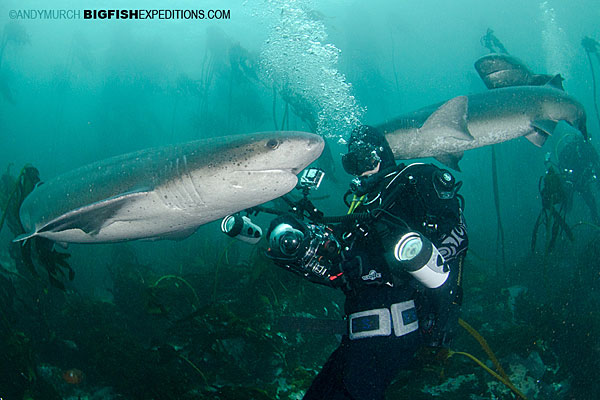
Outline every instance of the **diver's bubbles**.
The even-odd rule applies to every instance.
[[[555,9],[550,1],[542,1],[539,5],[540,17],[543,27],[541,32],[542,44],[545,56],[546,66],[547,73],[553,74],[560,73],[564,78],[568,79],[572,76],[570,72],[571,66],[571,61],[575,56],[572,46],[565,31],[558,20],[557,13]]]
[[[341,50],[332,43],[327,43],[328,35],[324,24],[312,1],[308,0],[297,1],[291,0],[266,0],[261,5],[261,9],[256,11],[269,27],[268,37],[264,42],[261,53],[261,71],[266,80],[270,81],[285,99],[293,105],[295,111],[304,115],[311,120],[317,133],[323,136],[340,138],[348,134],[358,125],[365,110],[358,103],[353,94],[352,86],[338,69],[338,61]]]

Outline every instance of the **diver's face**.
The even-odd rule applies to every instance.
[[[360,176],[368,176],[376,173],[379,172],[381,164],[381,162],[378,162],[375,168],[371,170],[363,172]]]
[[[348,153],[342,156],[342,164],[345,171],[351,175],[358,176],[370,175],[378,170],[381,160],[377,152],[377,149],[372,145],[361,141],[357,141],[350,144],[348,149]]]

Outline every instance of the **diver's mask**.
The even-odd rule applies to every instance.
[[[342,164],[345,171],[351,175],[359,176],[368,171],[374,170],[381,161],[381,158],[377,152],[382,150],[373,145],[362,141],[356,141],[349,145],[348,153],[342,156]]]
[[[457,182],[454,176],[447,170],[436,170],[433,175],[433,185],[437,194],[440,199],[446,200],[454,198],[456,194],[462,185],[462,182]]]

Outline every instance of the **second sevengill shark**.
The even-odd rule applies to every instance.
[[[37,186],[25,199],[20,209],[20,219],[27,233],[16,237],[15,242],[37,236],[44,237],[60,243],[102,243],[141,239],[178,239],[191,235],[199,226],[231,214],[266,202],[286,194],[296,186],[298,173],[320,156],[324,146],[323,139],[318,135],[302,132],[266,132],[215,138],[144,150],[102,160],[68,172]]]
[[[502,142],[523,136],[536,145],[542,146],[548,135],[552,134],[558,122],[564,121],[577,129],[587,138],[586,114],[583,106],[574,98],[550,85],[543,86],[520,86],[501,88],[466,96],[458,96],[444,103],[430,106],[411,112],[378,126],[384,132],[396,159],[409,159],[431,157],[454,169],[459,170],[458,163],[466,150]]]

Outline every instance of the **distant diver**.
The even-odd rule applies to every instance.
[[[546,252],[551,252],[554,248],[558,238],[563,231],[572,242],[573,234],[566,220],[567,213],[572,209],[575,192],[579,194],[587,206],[590,214],[592,223],[596,226],[600,226],[600,219],[593,187],[600,188],[600,182],[598,175],[600,168],[600,158],[590,141],[586,141],[575,134],[570,134],[560,139],[568,141],[557,155],[557,163],[552,162],[550,152],[546,157],[547,172],[540,179],[539,188],[542,201],[542,209],[535,223],[532,238],[532,251],[535,250],[539,226],[546,226]]]
[[[566,143],[558,155],[558,166],[560,174],[565,183],[568,193],[569,209],[572,205],[573,197],[574,192],[578,192],[586,204],[590,212],[592,220],[595,225],[600,225],[600,219],[598,215],[597,203],[593,191],[593,187],[600,188],[600,181],[597,174],[600,173],[600,160],[598,154],[590,141],[583,141],[578,135],[570,135]]]
[[[488,28],[486,34],[480,38],[480,42],[482,46],[486,48],[492,53],[499,53],[508,54],[508,52],[504,46],[499,39],[495,36],[494,31],[490,28]]]
[[[553,251],[557,240],[561,233],[565,232],[570,240],[573,241],[573,235],[570,228],[566,222],[567,203],[568,201],[567,192],[560,174],[554,166],[550,165],[545,175],[540,178],[538,188],[542,202],[542,208],[535,222],[532,235],[531,247],[531,251],[534,252],[536,248],[538,233],[540,227],[544,227],[545,240],[544,253],[548,254]]]

